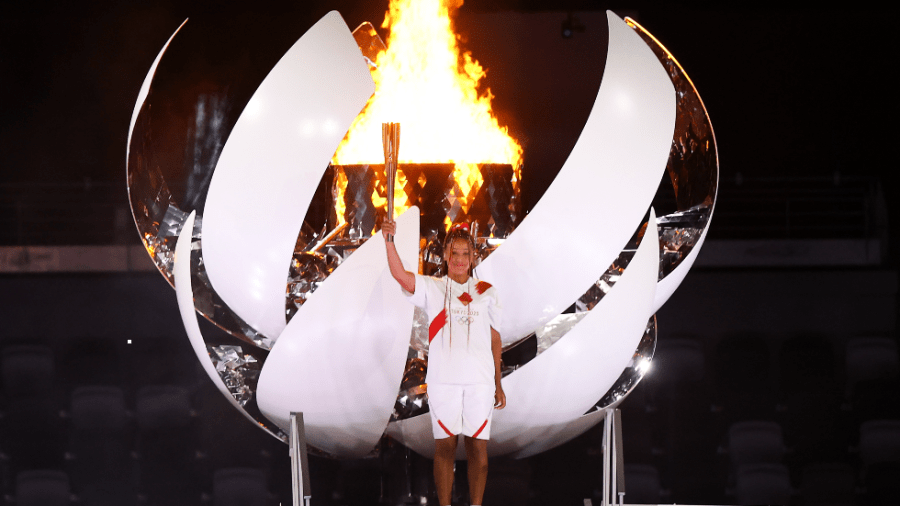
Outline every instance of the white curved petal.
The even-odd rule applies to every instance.
[[[130,151],[130,147],[133,129],[140,111],[149,93],[149,89],[156,70],[163,55],[171,42],[183,26],[188,22],[187,18],[173,33],[160,51],[153,62],[141,86],[135,105],[131,119],[128,134],[126,150],[126,167],[127,167]]]
[[[194,303],[191,279],[190,259],[192,234],[194,226],[196,211],[192,211],[185,222],[176,244],[174,263],[174,272],[175,288],[179,310],[184,326],[192,347],[204,370],[219,390],[232,404],[236,408],[255,425],[259,425],[257,421],[253,419],[233,397],[215,368],[209,356],[197,319]]]
[[[303,412],[307,439],[311,445],[335,455],[349,458],[365,456],[377,444],[389,420],[399,388],[409,347],[409,340],[414,308],[406,299],[388,269],[383,238],[378,233],[344,261],[315,292],[292,319],[268,355],[258,383],[258,405],[263,414],[281,428],[288,430],[290,411]],[[413,206],[399,217],[395,243],[405,266],[416,266],[418,262],[419,228],[419,209]]]
[[[331,12],[309,29],[279,61],[261,84],[245,108],[226,142],[211,180],[204,211],[202,236],[205,266],[212,286],[235,313],[258,331],[271,338],[277,338],[286,324],[284,296],[289,267],[297,236],[314,193],[331,156],[354,119],[374,91],[374,85],[367,66],[349,29],[337,12]]]
[[[527,445],[523,445],[522,449],[512,454],[516,458],[525,458],[559,446],[579,436],[604,419],[605,411],[595,411],[570,421],[552,426],[547,428],[541,432],[541,436],[537,439],[532,441]]]
[[[581,296],[604,273],[631,236],[652,201],[667,162],[675,124],[676,100],[674,88],[666,71],[638,34],[612,13],[608,11],[609,45],[606,66],[596,101],[581,135],[559,174],[530,214],[499,248],[478,267],[478,276],[497,286],[503,301],[504,315],[501,335],[505,343],[515,342],[559,314]],[[561,245],[569,245],[563,258],[560,253]]]
[[[634,257],[612,289],[582,321],[550,348],[502,380],[507,399],[507,407],[494,413],[488,450],[492,456],[517,452],[517,457],[537,453],[578,435],[596,422],[578,421],[612,386],[631,360],[653,311],[659,259],[658,233],[654,225],[645,235]],[[427,415],[392,424],[388,433],[424,455],[433,455],[433,442],[429,443],[430,428]],[[651,208],[650,223],[655,225],[655,213]]]
[[[651,316],[656,287],[659,257],[658,233],[653,226],[645,235],[634,257],[614,287],[586,317],[558,342],[503,381],[509,407],[495,413],[491,436],[495,450],[503,453],[528,447],[545,438],[552,427],[580,418],[610,389],[631,360]],[[651,210],[650,223],[655,225],[655,214]]]

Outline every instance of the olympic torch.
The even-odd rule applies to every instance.
[[[398,162],[398,158],[400,134],[400,123],[382,123],[382,138],[385,162],[387,203],[386,204],[386,219],[393,221],[394,217],[394,186]],[[393,242],[393,236],[389,235],[387,239],[388,242]]]

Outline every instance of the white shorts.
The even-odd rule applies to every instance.
[[[460,434],[474,438],[489,440],[491,421],[494,406],[495,386],[486,384],[427,384],[427,393],[432,422],[434,439],[441,439]]]

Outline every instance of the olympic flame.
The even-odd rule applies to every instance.
[[[385,51],[378,53],[372,73],[376,86],[376,92],[356,119],[334,155],[332,163],[337,165],[382,164],[381,123],[396,122],[403,124],[403,147],[399,155],[399,163],[455,163],[454,176],[464,205],[467,198],[475,195],[482,182],[477,163],[512,164],[518,181],[523,149],[496,120],[491,109],[492,94],[488,88],[479,92],[479,84],[487,72],[470,53],[461,51],[451,17],[462,4],[462,0],[391,0],[382,27],[389,30]],[[404,178],[401,167],[395,192],[397,214],[404,212],[406,199],[402,198]],[[376,205],[385,200],[373,194]]]

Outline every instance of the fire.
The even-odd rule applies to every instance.
[[[483,182],[476,164],[483,163],[512,164],[517,178],[521,164],[522,148],[497,121],[491,109],[492,95],[488,89],[480,93],[478,88],[487,71],[467,52],[461,52],[451,18],[452,13],[462,5],[462,0],[391,0],[382,28],[389,29],[386,50],[379,53],[372,71],[376,92],[356,119],[333,157],[332,164],[380,164],[384,162],[381,141],[381,123],[398,122],[402,125],[399,163],[454,163],[458,197],[465,207]],[[404,185],[399,180],[395,190],[395,211],[398,215],[407,207],[403,192]],[[373,194],[375,203],[384,200]]]

